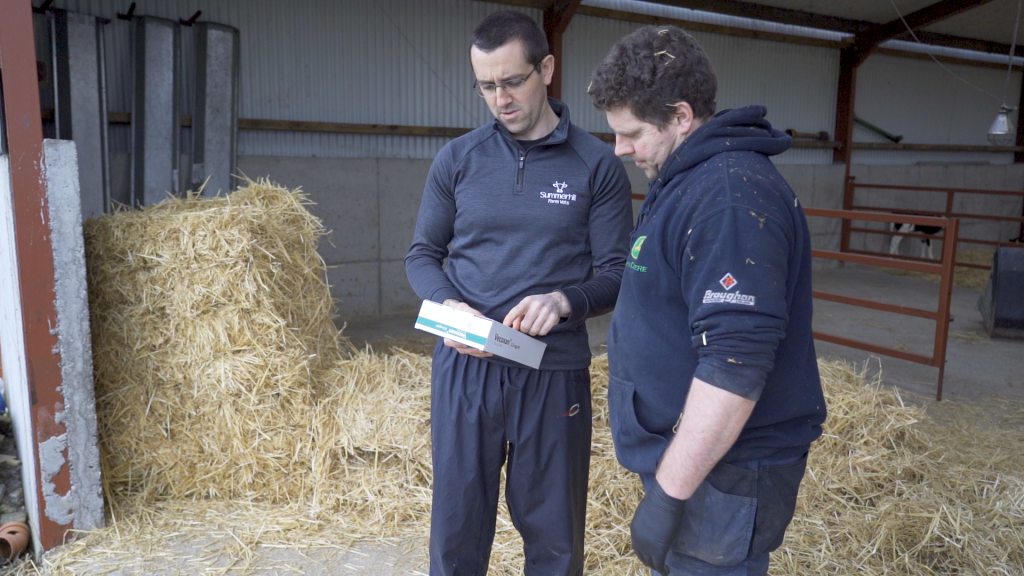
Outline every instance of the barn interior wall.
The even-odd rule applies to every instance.
[[[408,285],[403,260],[411,242],[424,186],[431,159],[355,158],[308,158],[284,156],[241,156],[238,170],[252,178],[265,177],[291,188],[301,187],[314,203],[309,207],[331,233],[321,242],[320,253],[329,267],[328,276],[341,318],[398,314],[416,309],[420,302]],[[1024,190],[1024,164],[936,164],[932,165],[854,165],[851,170],[858,182],[899,185],[967,187],[998,190]],[[777,168],[790,184],[805,207],[842,209],[845,167],[841,164],[779,164]],[[945,195],[932,193],[858,190],[857,203],[906,210],[944,210]],[[1019,215],[1023,212],[1021,197],[979,196],[958,196],[953,209],[960,212]],[[1017,223],[966,221],[961,224],[961,236],[1004,241],[1019,234]],[[839,250],[840,221],[809,216],[808,223],[815,249]],[[112,157],[112,172],[115,195],[129,183],[127,155]],[[852,248],[885,251],[889,243],[886,236],[854,234]],[[634,194],[646,194],[647,177],[630,162],[625,163]],[[915,248],[912,242],[904,242],[902,252],[912,254]],[[633,200],[634,215],[638,213],[642,202]],[[962,249],[978,249],[982,247],[963,244]],[[816,266],[829,266],[831,262],[819,261]]]
[[[472,76],[466,43],[472,28],[487,14],[508,5],[464,0],[342,0],[307,0],[298,4],[256,0],[170,1],[141,4],[138,13],[177,19],[202,9],[202,19],[233,25],[241,30],[240,117],[251,118],[472,128],[491,119],[484,103],[470,88]],[[242,130],[239,135],[239,172],[252,177],[266,175],[290,187],[302,186],[317,204],[313,208],[332,232],[322,250],[342,316],[389,314],[414,307],[417,301],[408,286],[402,261],[410,240],[424,180],[431,159],[448,140],[444,138]],[[719,73],[718,109],[758,103],[766,106],[773,127],[808,132],[833,131],[840,55],[835,49],[693,31]],[[913,143],[986,144],[984,133],[995,112],[992,98],[964,84],[931,62],[874,54],[863,64],[858,77],[857,114]],[[854,154],[854,173],[862,181],[1024,189],[1019,168],[1008,166],[1011,154],[857,150]],[[608,132],[603,114],[593,109],[585,92],[591,73],[615,41],[639,26],[633,23],[579,15],[573,19],[565,34],[563,93],[575,123],[590,131]],[[110,109],[115,112],[131,112],[131,24],[115,17],[126,6],[112,0],[56,0],[52,6],[109,18],[105,33]],[[795,148],[773,159],[807,206],[841,208],[844,167],[832,164],[829,149]],[[127,126],[111,126],[112,197],[123,202],[128,199],[130,133]],[[998,69],[946,65],[952,71],[989,93],[1002,95],[1005,75]],[[816,247],[838,249],[839,222],[813,218],[809,222]],[[879,204],[915,210],[933,206],[939,196],[891,195],[878,199]],[[963,234],[1002,239],[1015,235],[1011,225],[965,223]],[[1020,214],[1020,206],[975,198],[957,200],[967,210]],[[627,163],[635,194],[647,192],[643,174]],[[1017,102],[1021,75],[1014,72],[1007,87],[1007,101]],[[191,72],[185,70],[185,114],[191,113],[187,96],[195,90]],[[855,238],[858,246],[883,247],[885,237]],[[182,28],[186,64],[193,49],[190,27]],[[880,142],[882,138],[857,126],[857,141]],[[182,129],[183,156],[188,150],[188,129]],[[520,9],[539,20],[540,10]]]
[[[855,107],[857,116],[897,136],[902,136],[902,142],[913,143],[975,145],[990,145],[986,134],[1004,100],[1012,106],[1019,102],[1022,73],[1015,71],[1008,76],[1006,68],[988,68],[946,63],[941,67],[932,61],[903,58],[874,53],[858,69]],[[957,163],[1012,163],[1013,155],[1009,153],[976,153],[929,151],[854,150],[853,164],[907,164],[944,162]],[[886,143],[890,141],[861,125],[854,125],[854,142]],[[1015,124],[1015,112],[1010,119]]]

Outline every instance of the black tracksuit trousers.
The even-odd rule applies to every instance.
[[[506,498],[514,524],[525,542],[525,576],[580,576],[583,572],[583,549],[592,424],[589,370],[538,370],[505,366],[457,352],[439,341],[433,356],[431,419],[434,480],[430,537],[430,576],[485,576],[495,531],[501,469],[506,464]]]

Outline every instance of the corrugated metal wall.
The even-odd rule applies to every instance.
[[[768,109],[768,120],[781,131],[790,128],[805,132],[832,131],[834,124],[838,75],[838,50],[697,32],[693,32],[715,67],[719,81],[717,102],[719,110],[754,104],[764,104]],[[638,25],[628,22],[579,15],[570,22],[563,44],[572,48],[565,53],[563,96],[569,105],[576,123],[587,130],[605,132],[609,131],[603,114],[593,108],[586,93],[591,73],[617,40],[636,29]],[[831,150],[797,148],[773,158],[779,163],[817,164],[831,162]]]
[[[944,64],[948,69],[973,85],[991,94],[982,93],[943,70],[935,62],[874,54],[859,67],[855,108],[857,116],[895,135],[903,135],[903,142],[940,144],[989,145],[986,134],[998,111],[1000,102],[992,96],[1002,98],[1006,70],[951,64]],[[965,162],[1012,163],[1012,154],[946,152],[871,151],[854,150],[853,160],[855,164],[905,164],[923,162]],[[1020,101],[1021,72],[1012,72],[1006,97],[1011,106]],[[854,136],[855,141],[872,142],[888,142],[884,138],[857,124]]]
[[[485,105],[470,89],[472,78],[467,47],[470,31],[486,14],[509,6],[466,0],[217,0],[140,2],[137,13],[175,19],[188,17],[199,8],[203,19],[228,24],[241,29],[240,113],[241,117],[339,122],[474,127],[491,119]],[[719,73],[719,109],[757,103],[767,105],[773,126],[810,132],[833,129],[838,72],[838,50],[695,32]],[[912,142],[986,144],[984,133],[996,112],[992,101],[948,75],[932,62],[874,55],[862,66],[858,82],[857,114]],[[437,138],[242,131],[239,141],[240,155],[432,158],[447,139]],[[637,27],[632,23],[577,15],[566,32],[563,94],[577,123],[588,130],[607,132],[603,116],[593,110],[585,93],[591,72],[614,42]],[[116,112],[130,111],[131,25],[115,16],[130,3],[122,0],[57,0],[53,6],[110,18],[106,31],[110,108]],[[923,161],[1010,161],[1010,154],[856,152],[856,163],[913,163]],[[736,26],[737,18],[644,3],[639,10],[652,14]],[[1003,77],[998,70],[949,66],[993,93],[1001,94]],[[831,163],[831,152],[818,149],[795,149],[775,158],[779,163]],[[127,152],[130,134],[126,126],[114,127],[111,139],[112,152]],[[744,27],[791,34],[797,27],[748,21]],[[585,4],[618,9],[627,8],[621,0],[588,0]],[[186,61],[193,48],[191,28],[182,29]],[[1019,72],[1011,81],[1010,103],[1017,103],[1020,84]],[[857,140],[877,141],[877,137],[858,128]],[[812,34],[825,39],[840,39],[841,34],[818,31]],[[191,70],[184,75],[187,94],[194,89]],[[521,9],[540,21],[540,10]]]
[[[472,76],[468,52],[468,34],[486,14],[508,6],[463,0],[303,0],[294,3],[271,0],[232,0],[204,1],[164,0],[160,2],[140,2],[136,14],[187,19],[197,8],[203,11],[201,18],[238,27],[241,33],[240,117],[249,118],[465,127],[474,127],[491,119],[485,104],[471,91]],[[238,152],[245,155],[407,157],[432,158],[447,139],[385,136],[241,131]],[[131,24],[116,18],[116,12],[126,10],[128,2],[109,0],[58,0],[53,6],[112,19],[106,29],[110,103],[112,111],[130,111]],[[182,38],[187,57],[192,49],[191,29],[186,27]],[[194,90],[191,71],[186,71],[186,93]],[[523,9],[539,21],[540,11]]]

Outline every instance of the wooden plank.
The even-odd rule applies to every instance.
[[[862,188],[896,190],[923,191],[927,192],[946,193],[948,192],[970,194],[999,195],[1019,196],[1024,197],[1024,192],[1008,190],[991,190],[964,188],[942,187],[909,186],[897,185],[871,184],[864,184],[856,182],[852,185],[856,188]]]
[[[853,149],[868,150],[893,150],[926,151],[971,152],[982,152],[1011,153],[1020,151],[1024,151],[1024,147],[1010,146],[970,145],[946,144],[924,144],[898,143],[879,143],[853,142]]]
[[[250,130],[291,131],[354,134],[372,134],[406,136],[444,137],[452,138],[460,136],[470,132],[472,128],[460,128],[369,124],[359,124],[284,120],[250,119],[241,118],[238,122],[239,129]]]

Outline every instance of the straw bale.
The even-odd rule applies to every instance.
[[[125,211],[88,222],[85,227],[93,338],[96,391],[104,480],[108,492],[145,493],[152,497],[248,497],[273,492],[286,500],[308,479],[292,471],[310,468],[318,453],[309,423],[324,378],[340,357],[339,336],[331,321],[331,301],[316,243],[324,232],[321,223],[305,209],[305,196],[264,182],[251,182],[228,197],[171,199],[140,211]]]
[[[330,300],[314,245],[323,230],[305,210],[303,196],[260,181],[222,199],[187,199],[100,219],[87,229],[102,457],[111,513],[111,527],[86,534],[49,558],[41,569],[27,564],[22,573],[148,573],[154,565],[179,567],[184,573],[282,573],[296,566],[280,564],[277,549],[345,548],[357,542],[401,543],[417,548],[424,564],[431,495],[430,358],[393,348],[386,354],[348,348],[330,323]],[[865,371],[840,362],[819,361],[830,411],[823,438],[813,445],[795,519],[782,548],[773,555],[773,574],[1024,574],[1024,456],[1020,406],[1001,406],[1001,416],[971,406],[943,403],[934,419],[877,382],[866,382]],[[616,463],[608,424],[606,355],[593,362],[594,429],[588,513],[586,573],[601,576],[647,574],[630,550],[628,524],[641,495],[640,482]],[[522,574],[522,544],[502,503],[490,574]]]

